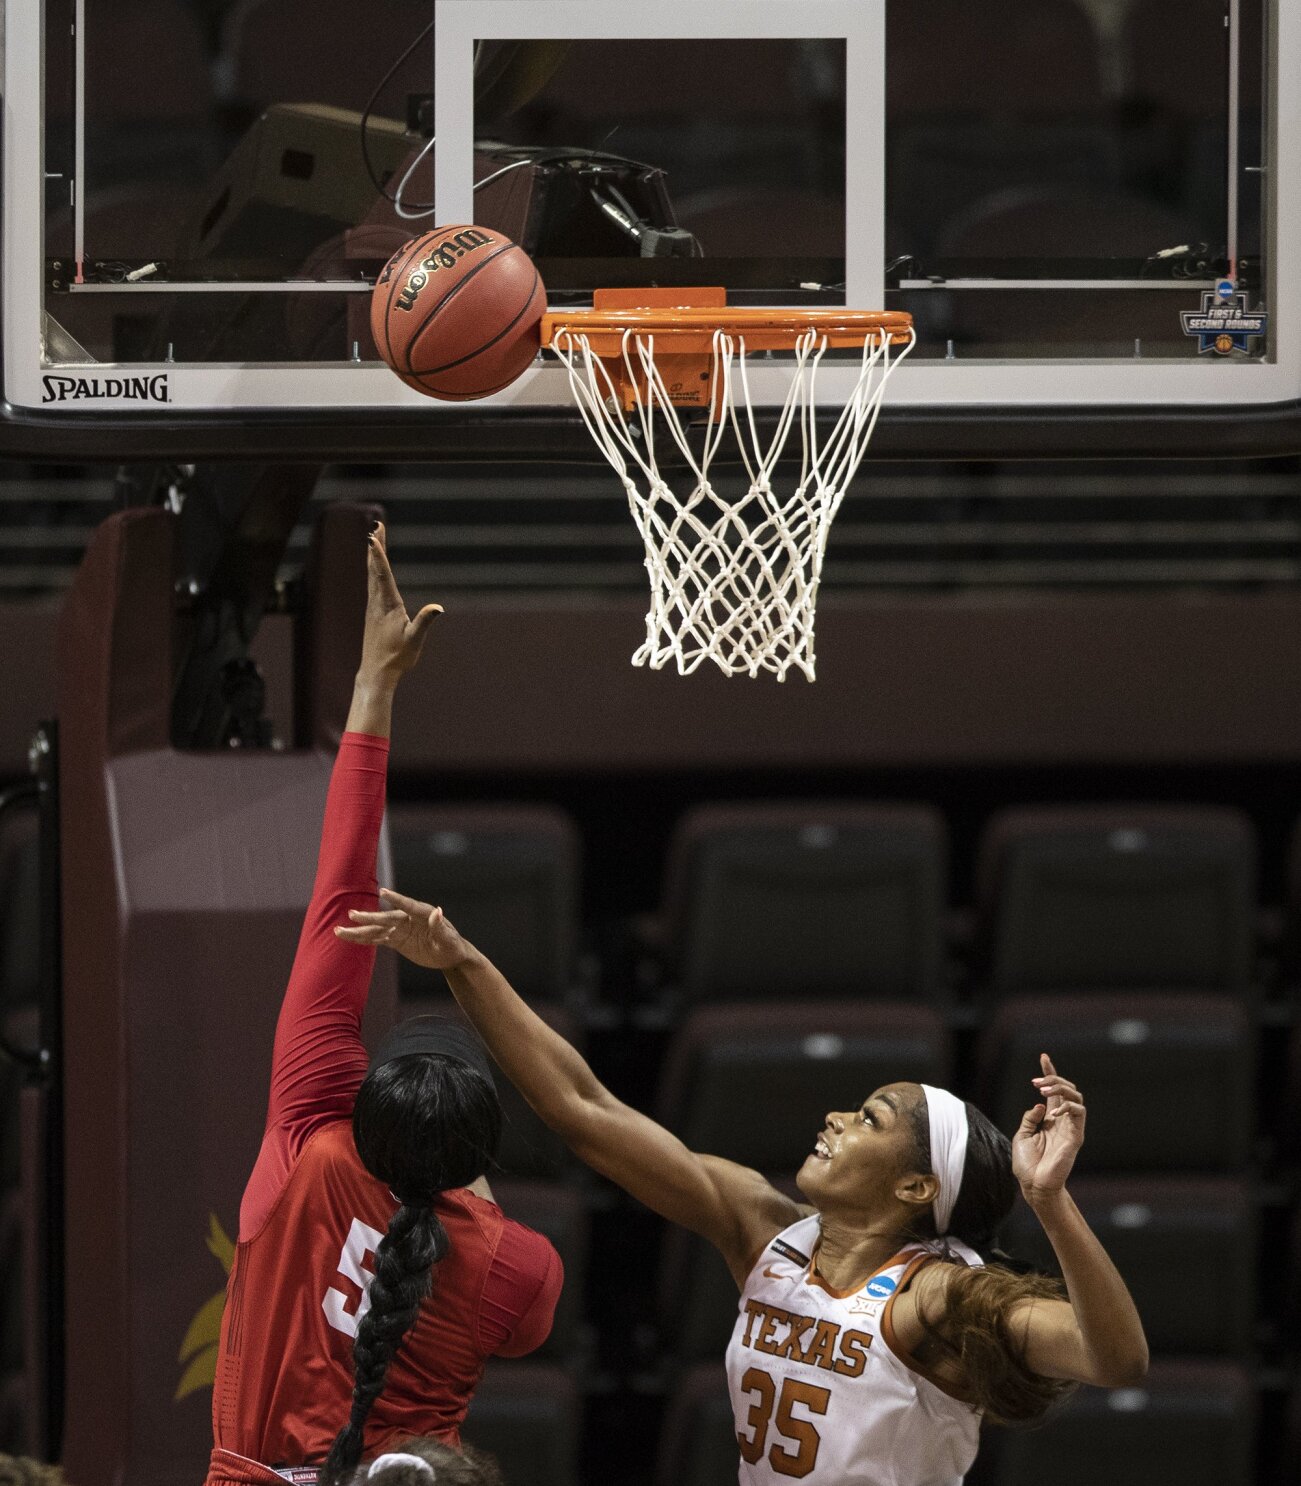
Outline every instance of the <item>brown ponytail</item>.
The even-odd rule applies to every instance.
[[[967,1102],[968,1139],[962,1184],[950,1220],[950,1232],[989,1262],[978,1268],[954,1262],[949,1273],[944,1317],[938,1325],[919,1313],[922,1325],[940,1350],[959,1364],[969,1398],[991,1424],[1032,1426],[1042,1420],[1051,1407],[1075,1389],[1072,1383],[1036,1374],[1025,1365],[1023,1327],[1013,1324],[1014,1311],[1025,1302],[1068,1299],[1064,1285],[1054,1277],[1015,1269],[995,1247],[998,1231],[1017,1199],[1018,1185],[1012,1171],[1010,1142],[978,1108]],[[924,1097],[911,1111],[920,1171],[932,1170],[927,1106]],[[929,1210],[914,1236],[935,1242],[934,1225]]]
[[[942,1330],[920,1315],[923,1327],[940,1349],[959,1364],[968,1398],[990,1424],[1028,1426],[1040,1422],[1052,1406],[1074,1390],[1075,1384],[1034,1373],[1024,1363],[1023,1328],[1012,1321],[1017,1308],[1025,1302],[1066,1299],[1062,1283],[1045,1275],[1016,1272],[996,1263],[977,1268],[957,1264],[950,1266]]]

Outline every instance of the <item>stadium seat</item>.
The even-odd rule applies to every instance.
[[[656,1486],[725,1486],[736,1479],[739,1461],[735,1427],[723,1368],[720,1360],[688,1368],[678,1380],[667,1407],[660,1440],[655,1475]]]
[[[1176,1481],[1181,1486],[1253,1486],[1253,1433],[1256,1407],[1254,1391],[1245,1370],[1235,1365],[1163,1360],[1152,1364],[1149,1374],[1138,1386],[1111,1391],[1084,1387],[1041,1429],[999,1433],[993,1486],[1040,1486],[1049,1479],[1057,1486],[1148,1486]]]
[[[521,995],[531,1001],[559,1001],[572,989],[577,949],[579,901],[579,850],[576,829],[561,811],[541,806],[476,806],[448,807],[404,805],[391,808],[388,825],[397,887],[404,893],[443,907],[451,923],[489,956]],[[399,996],[404,1000],[429,994],[430,973],[403,960],[399,972]]]
[[[986,989],[995,996],[1089,989],[1222,993],[1247,998],[1253,984],[1256,838],[1250,822],[1236,810],[1121,805],[1011,810],[994,818],[986,829],[979,852],[976,891],[990,958]]]
[[[693,1149],[719,1155],[762,1170],[793,1175],[810,1152],[829,1110],[856,1110],[874,1088],[897,1081],[912,1080],[944,1084],[950,1067],[949,1040],[940,1016],[929,1009],[909,1006],[824,1003],[792,1006],[760,1005],[699,1008],[688,1017],[674,1038],[665,1065],[658,1105],[661,1120]]]
[[[577,1486],[581,1404],[576,1382],[567,1370],[544,1363],[491,1361],[473,1397],[463,1434],[466,1441],[495,1455],[510,1486]]]
[[[938,1000],[942,989],[946,854],[944,826],[935,811],[920,807],[804,802],[788,804],[711,806],[692,811],[679,823],[669,854],[664,893],[669,950],[677,985],[689,1001],[819,1000],[828,998]]]
[[[1151,1178],[1114,1180],[1080,1178],[1071,1182],[1071,1194],[1131,1290],[1153,1353],[1244,1356],[1252,1347],[1256,1313],[1257,1213],[1248,1185],[1228,1180]],[[1030,1208],[1018,1202],[1001,1236],[1008,1253],[1055,1274],[1058,1270],[1050,1243]]]
[[[552,1330],[542,1348],[529,1356],[565,1362],[576,1357],[586,1341],[582,1330],[590,1219],[582,1192],[562,1184],[499,1180],[490,1185],[503,1212],[509,1217],[545,1235],[556,1248],[564,1267],[564,1286],[557,1305]]]
[[[1256,1044],[1254,1028],[1242,1005],[1224,998],[1198,996],[1058,995],[1013,1000],[1001,1006],[979,1038],[978,1056],[981,1105],[999,1127],[1010,1133],[1035,1100],[1030,1080],[1039,1074],[1039,1054],[1049,1052],[1059,1072],[1079,1085],[1088,1109],[1086,1139],[1078,1161],[1081,1172],[1163,1172],[1240,1173],[1251,1159],[1256,1097]]]
[[[493,1071],[502,1109],[502,1137],[498,1157],[498,1168],[504,1178],[525,1181],[556,1180],[574,1167],[574,1159],[562,1140],[537,1117],[510,1081],[498,1070]],[[570,1043],[581,1048],[583,1041],[583,1029],[571,1013],[555,1003],[543,1003],[534,1008],[540,1017]],[[402,1016],[436,1015],[454,1018],[460,1014],[449,992],[427,995],[405,1002],[401,1008]]]

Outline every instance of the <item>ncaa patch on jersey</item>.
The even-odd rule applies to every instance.
[[[897,1287],[897,1279],[883,1275],[875,1277],[869,1281],[866,1287],[866,1294],[876,1300],[882,1300],[888,1298]]]

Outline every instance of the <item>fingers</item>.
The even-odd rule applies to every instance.
[[[402,607],[402,600],[388,560],[386,549],[386,533],[384,525],[381,521],[370,535],[368,545],[368,566],[372,587],[382,599],[387,608]]]
[[[369,925],[356,927],[335,926],[334,931],[336,937],[347,942],[362,945],[374,945],[384,943],[393,932],[391,927]]]
[[[379,896],[412,917],[425,922],[432,922],[435,913],[441,918],[442,910],[433,908],[433,906],[405,896],[389,888],[380,887]]]
[[[1064,1116],[1083,1119],[1085,1112],[1085,1106],[1081,1101],[1071,1100],[1065,1100],[1045,1116],[1043,1124],[1050,1125],[1059,1121]]]
[[[1051,1108],[1055,1108],[1060,1099],[1082,1100],[1082,1096],[1075,1083],[1058,1075],[1049,1054],[1041,1053],[1040,1060],[1043,1075],[1031,1080],[1039,1096],[1048,1100]]]
[[[1023,1115],[1017,1134],[1019,1136],[1026,1136],[1035,1134],[1044,1122],[1047,1114],[1046,1106],[1042,1104],[1037,1104]]]
[[[358,924],[379,925],[386,927],[395,927],[408,920],[410,916],[404,910],[398,909],[379,911],[349,910],[349,917]]]
[[[1032,1081],[1040,1098],[1057,1099],[1062,1098],[1083,1100],[1082,1092],[1070,1081],[1057,1077],[1049,1079],[1037,1079]]]
[[[408,636],[418,644],[422,644],[427,633],[435,618],[444,612],[442,606],[437,604],[430,604],[422,608],[408,626]]]

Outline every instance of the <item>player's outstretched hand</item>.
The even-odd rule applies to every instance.
[[[386,550],[386,532],[383,523],[378,523],[368,540],[368,594],[360,673],[366,677],[394,679],[414,666],[419,659],[427,633],[435,617],[443,612],[440,605],[430,604],[421,609],[414,618],[409,618],[390,566]]]
[[[1061,1191],[1083,1141],[1086,1113],[1082,1095],[1073,1083],[1057,1074],[1049,1055],[1041,1054],[1042,1076],[1032,1080],[1042,1101],[1026,1112],[1012,1141],[1012,1168],[1028,1201]]]
[[[446,919],[441,908],[414,900],[382,887],[379,894],[388,907],[379,911],[350,910],[351,927],[335,927],[336,936],[353,944],[382,945],[395,950],[416,964],[435,970],[448,970],[463,962],[471,953],[470,946]]]

